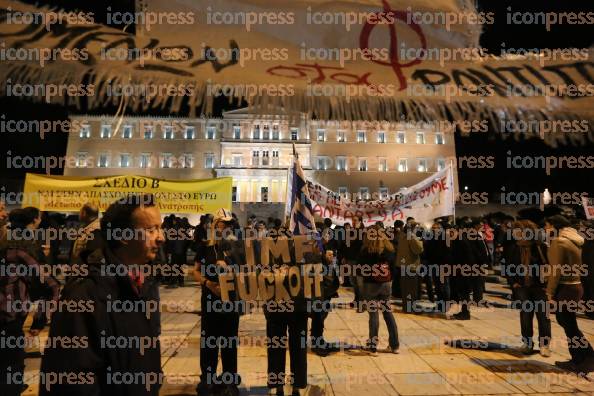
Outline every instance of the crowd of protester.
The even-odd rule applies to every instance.
[[[238,394],[241,382],[237,362],[239,324],[247,306],[237,303],[231,310],[222,303],[219,274],[246,263],[245,246],[248,240],[259,258],[262,238],[291,238],[287,223],[279,219],[250,216],[243,227],[235,214],[223,209],[201,216],[198,226],[172,214],[163,219],[152,195],[131,195],[114,202],[100,218],[98,208],[88,204],[81,207],[79,231],[70,245],[67,261],[71,266],[88,265],[87,273],[65,274],[52,270],[48,276],[39,276],[40,271],[10,272],[7,268],[34,268],[59,265],[62,246],[46,238],[27,238],[41,228],[44,214],[31,207],[7,211],[0,201],[0,336],[24,339],[23,329],[28,310],[12,311],[15,301],[26,303],[60,302],[94,306],[91,311],[37,309],[28,333],[34,336],[50,322],[49,338],[78,337],[85,347],[73,348],[59,342],[45,346],[40,373],[40,395],[158,395],[163,379],[159,344],[160,314],[152,309],[159,304],[159,283],[171,288],[183,286],[186,275],[194,265],[194,278],[201,288],[201,330],[199,395]],[[399,336],[393,305],[401,301],[401,311],[409,314],[442,313],[454,320],[470,320],[473,306],[490,306],[484,296],[487,277],[505,277],[519,313],[522,354],[535,353],[533,317],[537,320],[539,353],[546,358],[551,355],[551,314],[566,333],[571,360],[556,363],[559,367],[582,374],[594,370],[594,351],[577,324],[577,313],[594,319],[594,274],[594,240],[582,231],[594,225],[556,214],[538,221],[502,215],[485,218],[438,218],[427,228],[411,217],[387,227],[379,221],[366,227],[362,218],[356,217],[338,226],[329,218],[318,224],[306,262],[323,263],[322,293],[313,304],[302,296],[293,298],[290,310],[280,309],[274,300],[262,304],[266,323],[268,385],[271,393],[282,394],[284,385],[289,382],[297,395],[307,386],[307,349],[323,357],[342,348],[324,338],[325,322],[341,287],[352,289],[351,309],[368,314],[369,338],[359,349],[372,356],[378,355],[380,313],[389,332],[386,353],[399,353]],[[18,395],[26,386],[23,380],[25,348],[1,342],[0,395]],[[137,266],[167,264],[168,271],[160,270],[147,276]],[[114,238],[116,230],[142,230],[141,236]],[[282,258],[271,256],[270,267],[286,265]],[[148,345],[130,342],[134,339],[151,340]],[[285,368],[287,350],[290,362],[290,375]],[[114,340],[115,347],[105,347],[106,340]],[[216,374],[220,355],[223,372]],[[69,374],[77,374],[76,381],[67,380]],[[56,375],[63,380],[49,384]],[[302,265],[292,257],[290,265]],[[113,309],[130,305],[136,309]],[[126,373],[135,381],[125,381]],[[450,314],[454,305],[460,310]]]

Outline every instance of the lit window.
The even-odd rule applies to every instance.
[[[185,131],[185,139],[190,140],[194,139],[195,137],[195,127],[191,126],[186,126]]]
[[[379,158],[378,165],[378,170],[382,172],[384,172],[388,171],[388,169],[387,158]]]
[[[324,142],[326,140],[325,131],[324,129],[318,129],[317,132],[317,140],[320,142]]]
[[[88,153],[86,152],[78,152],[76,156],[76,167],[81,168],[86,168],[88,164],[87,163],[87,157]]]
[[[419,158],[418,160],[418,164],[417,171],[420,172],[426,172],[428,171],[427,164],[427,159],[423,158]]]
[[[273,124],[272,139],[274,140],[278,140],[280,139],[280,135],[279,126],[275,124],[274,126]]]
[[[298,140],[299,137],[298,128],[291,128],[291,140]]]
[[[403,158],[399,160],[398,169],[399,172],[407,172],[408,170],[408,160]]]
[[[194,166],[194,159],[193,154],[189,153],[184,153],[182,156],[181,161],[182,159],[182,168],[193,168]]]
[[[279,166],[279,151],[277,150],[273,150],[272,153],[272,166],[277,167]]]
[[[359,198],[362,199],[369,199],[369,188],[367,187],[360,187],[359,192]]]
[[[340,142],[346,142],[346,131],[342,130],[338,130],[340,131],[337,131],[337,141]]]
[[[124,139],[130,139],[132,138],[133,130],[132,125],[125,125],[123,128],[123,130],[122,135]]]
[[[442,133],[436,133],[435,138],[435,143],[439,145],[441,145],[445,144],[444,137]]]
[[[258,125],[254,125],[254,128],[252,132],[252,138],[255,139],[260,139],[260,126]]]
[[[130,154],[128,153],[121,153],[120,156],[120,167],[122,168],[126,168],[130,167]]]
[[[440,158],[438,159],[437,160],[437,171],[441,171],[441,170],[445,169],[446,163],[445,159],[441,158]]]
[[[112,128],[111,125],[102,125],[101,130],[100,137],[104,139],[107,139],[111,137],[111,132]]]
[[[151,125],[146,125],[144,128],[144,139],[152,139],[153,137],[154,127]]]
[[[206,139],[210,140],[214,140],[216,137],[216,129],[214,126],[210,126],[206,128]]]
[[[237,186],[232,186],[232,202],[238,202],[239,195],[239,191]]]
[[[261,202],[269,202],[268,197],[268,187],[261,187]]]
[[[215,166],[215,157],[213,153],[205,153],[204,162],[205,165],[203,166],[207,169],[213,169]]]
[[[84,139],[89,138],[90,138],[91,132],[91,130],[90,125],[82,125],[80,130],[79,137]]]
[[[172,153],[162,153],[161,158],[161,167],[164,168],[171,168]]]
[[[252,153],[252,166],[260,166],[260,162],[259,151],[255,150]]]
[[[405,144],[406,142],[406,133],[404,132],[397,132],[397,143],[401,144]]]
[[[240,139],[241,137],[241,127],[237,125],[233,126],[233,138],[236,139]]]
[[[387,199],[389,195],[389,191],[387,187],[380,187],[379,190],[379,195],[380,199]]]
[[[367,159],[365,158],[360,158],[359,161],[359,171],[367,171]]]
[[[417,132],[416,135],[416,143],[419,144],[425,144],[425,136],[424,132]]]
[[[366,142],[366,132],[364,131],[357,131],[357,141],[358,143],[362,143]]]
[[[347,187],[343,186],[339,186],[338,189],[338,194],[344,197],[348,194],[348,192]]]
[[[323,156],[319,156],[317,159],[318,169],[321,170],[326,170],[327,168],[327,162],[328,164],[327,158]]]
[[[174,139],[174,134],[173,127],[170,125],[168,125],[163,127],[163,138],[169,140]]]
[[[269,166],[269,152],[268,150],[264,150],[263,152],[262,150],[262,166]]]
[[[141,153],[139,159],[139,167],[142,168],[149,168],[150,166],[150,153]]]
[[[386,143],[386,135],[384,131],[378,131],[377,136],[377,142],[380,143]]]
[[[339,171],[346,171],[346,157],[342,156],[338,156],[340,157],[336,157],[336,169]]]
[[[108,167],[109,165],[109,155],[106,153],[100,153],[98,159],[98,161],[97,166],[103,168]]]

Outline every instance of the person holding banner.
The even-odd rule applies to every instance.
[[[245,260],[239,251],[237,241],[232,232],[233,216],[228,210],[221,208],[216,213],[210,226],[207,244],[204,248],[202,260],[196,263],[194,274],[197,281],[202,286],[201,303],[201,329],[200,362],[201,371],[200,380],[196,390],[198,395],[209,395],[227,390],[234,395],[238,395],[241,378],[238,373],[237,355],[240,312],[239,305],[235,301],[223,302],[221,298],[221,289],[218,276],[234,267],[243,264]],[[221,356],[223,373],[217,377],[217,369],[219,352]],[[236,299],[233,293],[232,300]]]

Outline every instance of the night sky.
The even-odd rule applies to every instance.
[[[489,133],[475,133],[468,137],[455,136],[458,156],[494,155],[497,166],[493,169],[459,169],[459,181],[461,186],[468,186],[470,191],[498,192],[503,185],[509,191],[523,191],[527,192],[542,191],[546,186],[551,191],[588,192],[593,196],[592,170],[554,170],[548,177],[544,170],[506,170],[506,153],[510,150],[516,155],[594,155],[594,142],[582,147],[563,146],[553,150],[538,139],[518,142],[512,139],[503,140]],[[592,1],[541,1],[533,3],[525,0],[515,1],[493,0],[479,2],[480,10],[487,12],[495,12],[496,18],[504,23],[486,26],[480,44],[496,55],[504,42],[508,47],[521,48],[587,48],[593,44],[594,27],[586,25],[555,25],[548,33],[543,25],[505,25],[506,8],[512,4],[514,10],[538,11],[592,11]],[[5,149],[13,155],[51,155],[60,156],[65,154],[67,137],[65,133],[48,134],[43,141],[38,135],[0,134],[4,158]],[[66,119],[67,111],[61,106],[53,106],[0,98],[0,115],[4,114],[7,119]],[[72,10],[92,11],[99,20],[106,7],[111,6],[113,10],[133,10],[133,1],[108,2],[99,0],[84,2],[77,0],[53,0],[50,4]],[[26,170],[6,169],[6,161],[1,160],[0,169],[1,186],[6,186],[6,190],[20,189]],[[226,101],[222,100],[216,109],[218,113],[227,109]],[[105,109],[100,113],[108,113],[111,109]],[[38,1],[27,1],[34,4]]]

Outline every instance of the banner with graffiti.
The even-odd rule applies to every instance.
[[[131,193],[149,193],[154,195],[162,212],[167,213],[214,213],[220,208],[231,210],[231,199],[232,177],[200,180],[168,180],[144,176],[125,175],[88,178],[32,174],[27,173],[24,188],[24,201],[29,206],[34,206],[44,211],[52,211],[65,212],[69,211],[78,212],[84,204],[90,203],[96,206],[102,211],[106,210],[109,205]]]
[[[347,2],[329,0],[277,1],[229,0],[138,0],[136,12],[131,15],[108,13],[108,26],[96,23],[93,15],[71,15],[67,18],[53,10],[8,0],[0,0],[0,34],[5,45],[0,70],[0,90],[7,96],[27,96],[31,99],[100,109],[107,104],[129,107],[138,112],[153,108],[165,108],[175,112],[185,109],[211,115],[214,98],[223,96],[246,101],[255,112],[273,106],[313,115],[320,119],[417,121],[450,120],[492,120],[494,130],[510,129],[498,121],[539,123],[535,133],[552,130],[546,122],[580,119],[591,121],[591,98],[594,94],[594,61],[589,49],[571,49],[561,54],[516,54],[511,51],[504,57],[489,56],[478,45],[482,25],[492,23],[493,15],[476,11],[470,0],[355,0]],[[585,130],[553,131],[582,133],[550,133],[560,139],[583,139],[593,133],[588,123]],[[127,32],[129,24],[135,24],[138,34]]]
[[[380,221],[387,225],[393,225],[394,221],[399,220],[405,221],[407,217],[413,217],[420,222],[428,222],[438,217],[454,215],[455,201],[455,192],[451,165],[430,176],[413,186],[402,189],[397,193],[384,198],[373,197],[369,198],[355,196],[350,198],[336,193],[317,183],[308,181],[308,186],[310,197],[313,202],[313,213],[320,218],[330,218],[335,224],[342,225],[347,222],[352,224],[353,216],[361,217],[366,226],[373,224]]]

